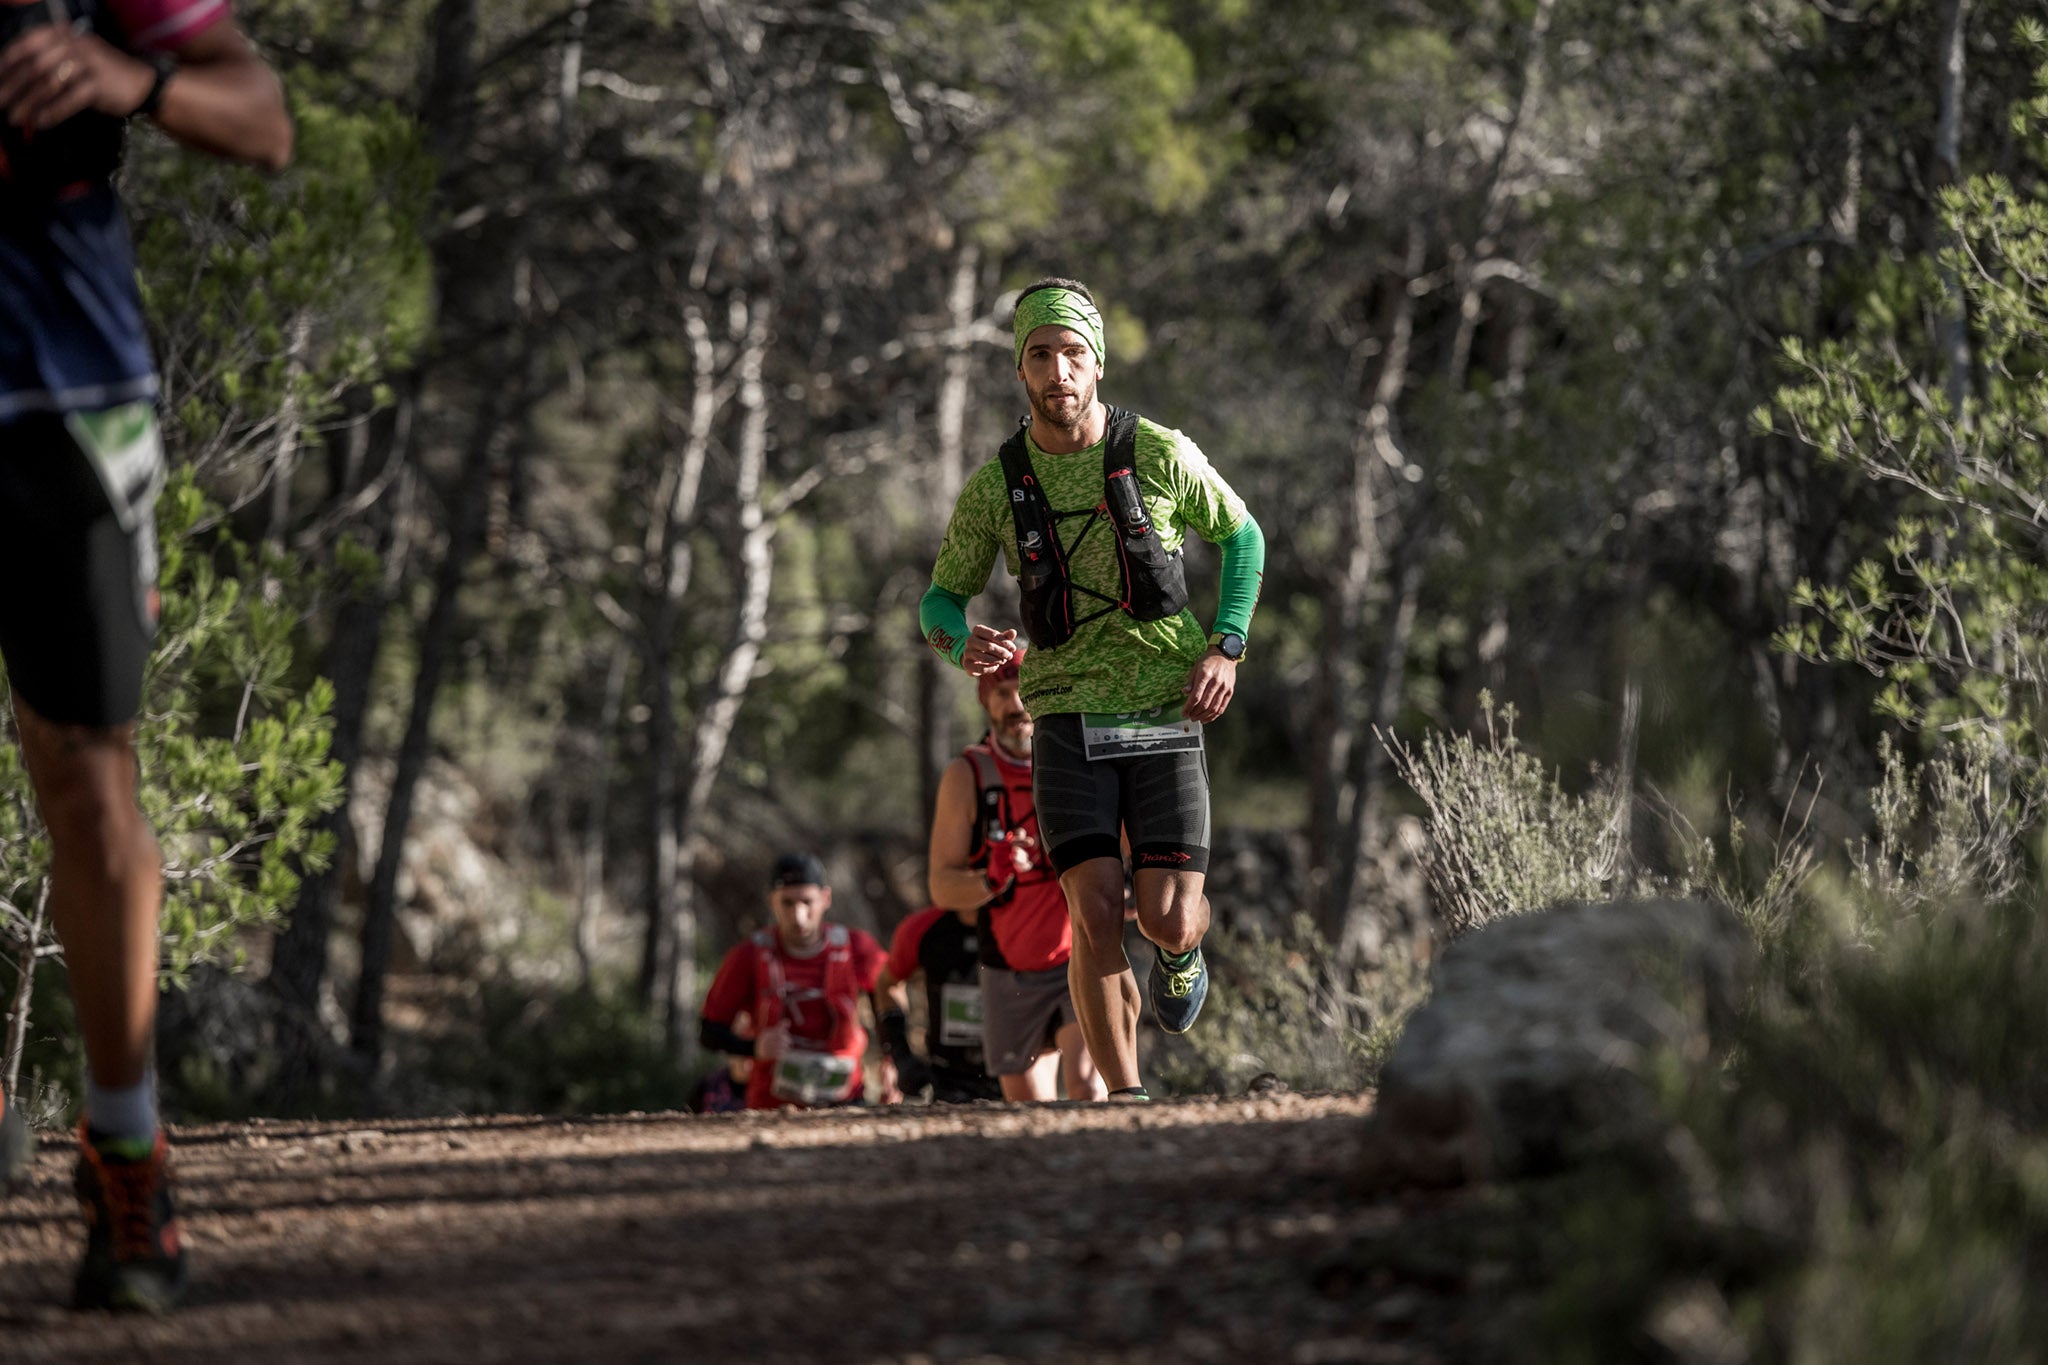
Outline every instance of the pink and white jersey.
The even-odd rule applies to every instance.
[[[175,52],[179,46],[229,16],[228,0],[104,0],[126,39],[130,51],[142,55]]]

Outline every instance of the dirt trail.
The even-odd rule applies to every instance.
[[[586,1121],[504,1118],[341,1125],[274,1122],[190,1129],[177,1135],[181,1194],[200,1278],[187,1309],[162,1322],[76,1314],[63,1307],[79,1234],[68,1196],[69,1155],[46,1145],[31,1189],[0,1205],[0,1361],[537,1361],[546,1360],[1416,1362],[1458,1357],[1454,1289],[1427,1289],[1357,1272],[1349,1249],[1394,1230],[1415,1205],[1361,1198],[1352,1187],[1368,1098],[1283,1096],[1131,1106],[988,1106],[739,1117],[636,1116]]]

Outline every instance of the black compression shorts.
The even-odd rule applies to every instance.
[[[92,458],[82,450],[61,416],[33,414],[0,425],[0,653],[13,689],[38,715],[58,723],[110,726],[132,721],[140,709],[143,670],[156,626],[154,496],[124,513],[135,529],[125,530]]]
[[[1129,835],[1134,868],[1206,872],[1210,849],[1209,782],[1204,751],[1154,753],[1089,762],[1084,753],[1081,715],[1069,713],[1044,716],[1036,722],[1034,742],[1034,805],[1042,839],[1059,873],[1096,858],[1121,858],[1120,829]]]

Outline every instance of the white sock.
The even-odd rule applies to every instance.
[[[157,1129],[157,1113],[155,1078],[152,1072],[136,1085],[118,1089],[105,1089],[88,1079],[85,1107],[87,1126],[97,1136],[135,1142],[153,1142]]]

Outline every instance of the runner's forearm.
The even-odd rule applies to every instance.
[[[903,1009],[893,1007],[881,1016],[877,1029],[883,1054],[893,1060],[900,1060],[913,1054],[908,1029],[907,1015]]]
[[[963,667],[963,657],[969,632],[966,615],[967,597],[947,590],[933,582],[921,599],[919,614],[922,634],[931,647],[956,667]]]
[[[227,24],[202,33],[176,52],[180,66],[167,84],[155,118],[164,131],[181,143],[223,157],[274,171],[283,169],[291,159],[295,133],[278,78],[238,31]]]
[[[1213,630],[1249,639],[1249,628],[1262,586],[1265,557],[1265,538],[1255,519],[1247,515],[1241,527],[1231,538],[1221,543],[1219,606]]]
[[[739,1037],[729,1025],[705,1019],[700,1021],[699,1042],[707,1050],[733,1056],[754,1057],[756,1052],[754,1039]]]
[[[975,911],[989,901],[996,888],[991,886],[982,868],[970,865],[932,866],[928,880],[928,887],[933,903],[954,911]]]

